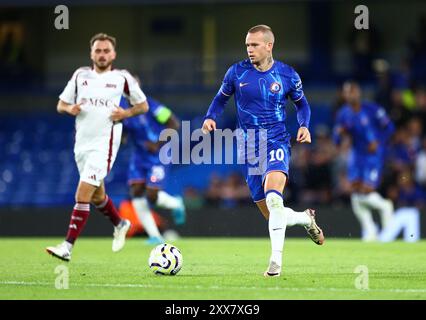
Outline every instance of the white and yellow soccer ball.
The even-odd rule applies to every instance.
[[[181,253],[179,249],[175,246],[170,244],[165,243],[157,246],[151,251],[149,259],[149,267],[155,274],[160,275],[175,275],[179,272],[182,267],[183,262],[183,258]]]

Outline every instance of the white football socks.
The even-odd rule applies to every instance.
[[[287,217],[287,227],[290,227],[296,225],[304,226],[309,227],[311,223],[311,219],[306,212],[298,212],[288,207],[284,207]]]
[[[377,236],[377,230],[374,222],[372,217],[372,213],[370,209],[363,204],[361,200],[362,195],[354,192],[351,196],[351,201],[352,209],[355,215],[359,221],[361,226],[362,232],[362,238],[367,241],[376,240]]]
[[[276,192],[272,191],[273,192],[267,192],[266,199],[266,204],[270,214],[269,217],[268,225],[270,237],[272,253],[271,254],[271,260],[278,264],[280,267],[282,264],[282,253],[284,245],[285,234],[287,222],[287,215],[284,207],[283,200],[282,196]]]
[[[161,235],[156,224],[152,214],[149,207],[147,199],[144,197],[138,197],[140,198],[136,198],[132,199],[132,204],[136,212],[138,217],[144,228],[147,234],[151,237],[161,237]]]
[[[372,192],[365,195],[359,195],[359,202],[365,206],[369,206],[374,209],[378,210],[379,213],[381,217],[382,228],[386,228],[388,226],[393,217],[394,209],[392,201],[388,199],[383,198],[378,192]]]
[[[178,197],[174,197],[170,195],[164,191],[160,190],[158,193],[156,204],[158,207],[166,209],[176,209],[180,207],[181,203]]]

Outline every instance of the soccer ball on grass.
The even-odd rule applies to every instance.
[[[167,244],[161,244],[157,246],[151,251],[149,259],[149,267],[155,274],[160,275],[175,275],[179,272],[182,267],[183,262],[183,258],[181,252],[175,245]]]

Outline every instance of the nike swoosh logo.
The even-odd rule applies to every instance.
[[[276,228],[271,230],[275,231],[278,230],[282,230],[284,228]]]
[[[241,83],[239,84],[240,88],[245,86],[249,84],[250,83]]]

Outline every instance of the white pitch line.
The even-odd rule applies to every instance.
[[[249,290],[286,291],[290,291],[301,292],[305,291],[316,292],[328,291],[341,292],[378,292],[401,293],[426,293],[426,289],[374,289],[362,290],[353,288],[313,287],[309,288],[285,287],[247,287],[225,286],[203,286],[197,285],[191,286],[185,285],[172,286],[145,284],[106,284],[86,283],[88,284],[77,283],[69,287],[89,287],[122,288],[138,288],[169,289],[186,289],[191,290],[195,289],[202,290],[223,290],[227,289],[242,290]],[[11,285],[34,286],[52,286],[54,289],[54,282],[51,283],[47,282],[36,282],[14,281],[0,281],[0,285]]]

